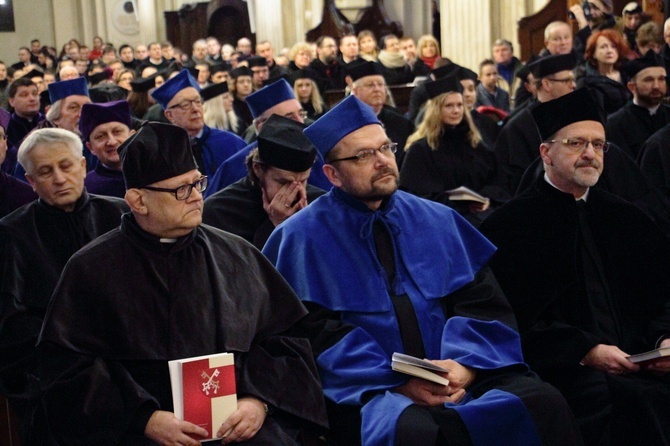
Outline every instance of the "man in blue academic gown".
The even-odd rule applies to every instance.
[[[397,191],[398,173],[394,155],[395,145],[391,143],[373,110],[351,95],[304,131],[325,161],[324,173],[335,187],[274,230],[263,250],[305,303],[311,314],[303,326],[311,338],[326,397],[331,407],[331,429],[342,444],[392,445],[481,444],[580,444],[580,438],[566,402],[554,388],[542,382],[524,364],[514,318],[510,308],[486,264],[496,249],[469,224],[446,206]],[[443,386],[392,371],[391,358],[394,351],[429,359],[450,370],[445,376],[451,384]],[[360,410],[361,430],[353,433],[347,414],[354,419]]]
[[[270,116],[274,114],[290,118],[300,123],[304,123],[304,112],[300,103],[295,97],[293,90],[286,80],[280,79],[247,96],[246,101],[253,116],[253,123],[257,134]],[[242,150],[223,163],[212,179],[210,186],[204,197],[207,197],[245,177],[247,173],[246,158],[251,151],[259,145],[256,140]],[[318,158],[308,180],[312,185],[325,190],[331,186],[324,174],[321,169],[322,163]]]
[[[186,130],[190,139],[192,151],[201,172],[209,177],[213,176],[219,166],[227,159],[247,145],[241,138],[231,132],[211,128],[204,124],[203,103],[199,93],[200,88],[197,82],[185,68],[178,74],[153,91],[151,95],[164,111],[165,117],[173,124]]]

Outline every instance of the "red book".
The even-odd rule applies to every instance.
[[[170,373],[175,417],[188,421],[206,429],[211,439],[215,438],[216,433],[221,425],[237,408],[234,362],[234,357],[232,353],[221,353],[211,355],[175,360],[168,363]]]

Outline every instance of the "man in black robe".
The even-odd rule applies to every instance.
[[[99,161],[94,170],[88,172],[84,183],[89,193],[124,198],[126,190],[121,167],[121,161],[117,149],[127,138],[133,134],[129,103],[123,100],[96,104],[83,104],[79,125],[79,130],[87,148],[96,156]]]
[[[506,178],[506,187],[509,193],[514,194],[526,169],[538,156],[537,148],[541,141],[530,110],[537,104],[531,104],[512,118],[503,126],[497,139],[494,150]],[[544,57],[528,65],[530,70],[534,77],[537,89],[537,101],[541,103],[553,100],[571,92],[575,89],[575,78],[572,72],[576,64],[574,56],[570,53]]]
[[[398,109],[386,104],[388,93],[386,82],[384,76],[384,68],[380,64],[368,61],[352,64],[347,68],[353,82],[351,89],[352,94],[372,108],[384,126],[387,136],[394,142],[398,144],[398,149],[395,154],[397,166],[401,166],[405,145],[408,138],[414,131],[414,126]]]
[[[639,158],[640,149],[649,137],[664,126],[670,121],[670,107],[662,103],[667,91],[666,76],[666,70],[662,61],[651,49],[645,56],[629,62],[624,68],[629,78],[627,86],[634,97],[624,107],[609,116],[607,120],[606,131],[609,141],[613,142],[635,161]]]
[[[240,236],[261,249],[276,226],[307,206],[312,201],[326,192],[307,183],[316,155],[316,151],[311,143],[302,133],[304,125],[291,119],[278,115],[272,115],[263,125],[258,136],[258,147],[252,150],[246,160],[248,173],[246,177],[218,192],[206,200],[203,212],[203,222],[218,228]]]
[[[607,148],[602,113],[586,89],[578,91],[538,106],[532,111],[543,141],[539,149],[546,173],[530,188],[491,215],[479,229],[499,248],[490,264],[516,314],[525,358],[534,370],[561,390],[572,407],[588,444],[668,444],[670,440],[670,405],[669,359],[638,365],[628,360],[627,356],[670,344],[669,278],[670,260],[670,242],[650,220],[635,207],[594,186],[603,170],[603,155]]]
[[[19,78],[11,83],[8,90],[9,105],[13,108],[13,112],[7,128],[7,134],[9,142],[15,147],[19,146],[24,137],[42,121],[46,118],[40,112],[40,104],[38,88],[34,82],[27,78]]]
[[[213,433],[227,443],[294,445],[299,426],[325,426],[324,402],[308,342],[285,334],[307,312],[290,288],[262,254],[240,238],[201,224],[202,193],[207,184],[193,157],[186,130],[167,124],[148,122],[120,147],[127,190],[126,200],[132,211],[122,218],[121,226],[73,256],[61,277],[44,324],[38,346],[43,360],[42,393],[34,432],[40,432],[40,421],[48,426],[48,439],[62,444],[168,444],[199,445],[199,439]],[[222,352],[234,352],[238,409],[214,433],[174,416],[167,361]]]
[[[639,161],[641,170],[665,204],[667,209],[670,209],[670,151],[667,143],[670,139],[670,124],[668,124],[654,134],[645,142],[640,151],[640,157]]]
[[[90,241],[118,226],[121,215],[128,208],[122,200],[88,195],[84,187],[84,179],[86,171],[81,142],[75,134],[61,129],[40,129],[28,136],[19,149],[19,161],[27,169],[26,177],[40,199],[18,209],[0,221],[0,392],[11,400],[22,417],[24,413],[24,404],[27,397],[26,374],[35,368],[37,360],[34,348],[49,300],[63,268],[71,255]]]

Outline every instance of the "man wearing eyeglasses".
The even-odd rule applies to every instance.
[[[122,199],[89,195],[83,186],[86,170],[80,138],[72,132],[61,129],[37,129],[27,136],[19,148],[18,160],[26,169],[27,180],[39,199],[21,207],[0,220],[0,333],[0,392],[10,400],[23,420],[30,391],[28,375],[34,372],[39,358],[34,348],[48,304],[61,272],[70,256],[90,241],[118,226],[122,215],[128,208]],[[40,444],[27,441],[23,444]]]
[[[586,444],[633,444],[642,440],[647,444],[666,444],[670,439],[670,407],[667,403],[670,397],[670,359],[638,364],[628,361],[627,356],[670,344],[670,242],[642,212],[617,197],[594,186],[604,170],[604,155],[608,148],[603,114],[587,90],[578,90],[559,99],[538,105],[533,111],[542,139],[539,149],[545,172],[530,188],[491,215],[479,229],[499,248],[491,262],[492,268],[514,310],[519,325],[524,356],[529,364],[542,378],[558,387],[569,402],[582,429]]]
[[[211,128],[204,123],[203,101],[200,95],[200,87],[188,70],[184,69],[152,92],[152,96],[163,110],[166,118],[173,124],[185,129],[189,136],[194,156],[202,173],[212,177],[219,166],[227,159],[242,149],[246,144],[241,138],[231,132]]]
[[[383,67],[379,64],[368,61],[350,63],[346,70],[352,81],[351,93],[363,102],[372,107],[378,118],[384,126],[388,137],[397,144],[399,148],[396,152],[396,161],[399,168],[401,164],[406,141],[409,136],[414,130],[414,126],[400,111],[386,103],[388,95],[386,82],[383,76]]]
[[[514,194],[527,167],[538,157],[537,148],[540,142],[536,127],[530,111],[539,103],[543,103],[560,97],[573,91],[576,86],[573,70],[576,65],[576,60],[572,53],[542,57],[527,66],[534,78],[537,94],[536,100],[531,99],[529,104],[521,111],[515,114],[502,128],[496,141],[494,150],[497,155],[506,179],[507,191]]]
[[[191,152],[187,132],[169,124],[147,122],[119,148],[127,190],[125,198],[132,212],[124,215],[118,228],[73,256],[65,269],[46,318],[39,343],[45,373],[40,378],[49,387],[41,396],[41,414],[35,420],[48,422],[50,439],[29,444],[68,444],[73,434],[81,444],[177,444],[195,446],[213,434],[227,443],[296,445],[299,429],[309,426],[316,430],[325,425],[325,408],[308,342],[290,335],[288,330],[307,313],[296,296],[261,253],[240,238],[201,223],[206,176],[201,174]],[[227,351],[235,354],[237,409],[222,425],[213,426],[213,433],[174,416],[168,366],[169,360],[210,354]]]
[[[286,80],[280,79],[267,85],[261,89],[247,96],[246,101],[253,117],[253,142],[228,159],[221,165],[212,179],[209,190],[204,194],[206,198],[243,178],[247,175],[246,159],[250,152],[258,146],[256,136],[260,131],[265,122],[274,114],[288,118],[300,123],[304,123],[307,114],[296,98],[293,90]],[[311,185],[326,191],[331,185],[321,170],[322,162],[318,158],[308,180]]]
[[[496,248],[451,209],[398,190],[398,172],[394,155],[396,148],[370,107],[350,95],[304,131],[324,159],[324,172],[335,187],[275,229],[263,250],[308,307],[310,315],[303,324],[308,329],[330,411],[331,432],[337,444],[391,445],[494,444],[516,445],[539,444],[581,444],[572,416],[560,393],[535,377],[523,362],[512,312],[486,264]],[[450,380],[448,387],[392,371],[391,356],[396,351],[431,360],[450,371],[440,374]]]

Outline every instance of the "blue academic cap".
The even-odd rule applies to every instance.
[[[160,105],[163,110],[167,109],[168,104],[177,93],[182,90],[189,87],[193,87],[200,93],[200,88],[195,79],[188,71],[187,69],[183,69],[175,76],[164,83],[150,94]]]
[[[84,77],[79,77],[74,79],[57,82],[52,83],[48,85],[48,89],[51,103],[53,104],[57,101],[72,95],[80,95],[89,96],[88,88],[86,80]]]
[[[364,103],[354,96],[350,95],[312,124],[304,130],[304,134],[310,139],[323,159],[325,160],[328,153],[342,138],[364,126],[372,124],[377,124],[382,125],[374,111],[370,106]]]
[[[295,99],[295,95],[290,85],[283,79],[272,83],[251,94],[246,97],[246,102],[254,119],[270,108],[286,100]]]

